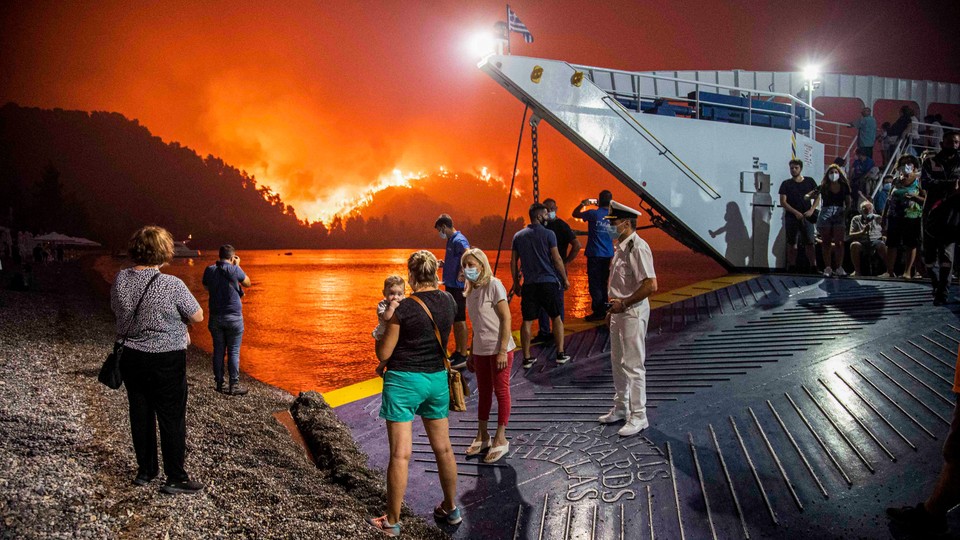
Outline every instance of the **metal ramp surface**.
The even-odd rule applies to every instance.
[[[466,414],[451,413],[451,432],[458,463],[458,499],[466,514],[459,527],[445,529],[456,538],[596,539],[651,538],[882,538],[892,536],[883,509],[922,501],[934,483],[942,461],[940,453],[956,398],[951,391],[960,336],[959,306],[932,307],[929,284],[780,275],[758,277],[652,310],[647,342],[647,373],[650,428],[635,437],[619,438],[616,425],[602,426],[595,420],[613,404],[608,335],[604,326],[568,336],[566,349],[575,359],[562,367],[554,364],[555,347],[540,348],[538,362],[527,372],[514,365],[511,382],[513,408],[508,433],[512,447],[508,456],[492,466],[463,455],[476,430],[476,393],[471,396]],[[384,422],[378,418],[379,395],[336,408],[376,468],[386,469],[388,452]],[[432,453],[420,423],[414,422],[414,445],[406,502],[418,515],[429,516],[441,497]]]

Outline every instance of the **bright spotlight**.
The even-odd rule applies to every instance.
[[[481,58],[484,58],[497,52],[497,41],[494,36],[487,32],[478,32],[469,39],[468,44],[468,49],[471,55]]]
[[[816,65],[807,65],[803,70],[803,75],[805,79],[810,81],[815,80],[820,77],[820,66]]]

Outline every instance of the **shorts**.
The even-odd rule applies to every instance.
[[[943,449],[943,455],[945,462],[953,464],[960,463],[960,394],[957,394],[957,399],[949,432],[945,441]]]
[[[887,229],[887,247],[895,249],[904,248],[909,249],[918,247],[920,245],[921,231],[921,220],[918,218],[899,218],[890,218]]]
[[[790,213],[784,215],[784,224],[787,246],[796,246],[799,236],[802,236],[802,245],[814,245],[815,241],[815,229],[814,224],[805,219],[797,219]]]
[[[560,307],[557,299],[560,287],[558,283],[531,283],[522,285],[521,294],[521,313],[523,321],[529,321],[538,320],[540,309],[543,309],[551,319],[560,316]]]
[[[842,234],[845,230],[845,226],[844,211],[843,207],[837,206],[827,206],[822,208],[816,224],[816,228],[822,236],[826,236],[827,234],[838,230]]]
[[[384,373],[383,388],[379,416],[389,421],[398,422],[412,422],[417,415],[425,419],[442,419],[448,417],[450,400],[446,370],[430,373],[397,371],[389,370]]]
[[[464,289],[445,285],[445,290],[453,296],[456,304],[456,311],[454,319],[454,322],[462,322],[466,321],[466,306],[464,293]]]

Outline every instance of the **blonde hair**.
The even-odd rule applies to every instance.
[[[464,267],[468,257],[475,259],[480,265],[480,273],[478,278],[474,283],[467,279],[464,293],[465,296],[470,294],[474,288],[486,286],[494,276],[488,258],[482,250],[478,248],[468,248],[461,257],[461,266]]]
[[[410,284],[411,288],[415,291],[424,287],[437,287],[438,283],[437,271],[438,269],[438,262],[435,256],[431,252],[424,250],[413,252],[409,257],[407,263]]]
[[[174,248],[173,236],[164,228],[153,225],[148,225],[136,231],[129,240],[128,253],[130,257],[137,265],[148,266],[158,265],[169,262],[173,258]]]
[[[383,289],[385,293],[387,291],[391,288],[398,285],[402,287],[405,285],[404,279],[398,275],[392,275],[387,277],[384,281],[384,285]]]

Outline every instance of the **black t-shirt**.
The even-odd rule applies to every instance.
[[[398,342],[387,365],[388,369],[399,371],[429,373],[445,370],[442,353],[436,337],[432,322],[419,303],[410,298],[406,298],[399,303],[395,313],[400,328]],[[456,310],[456,304],[451,294],[445,291],[436,290],[414,293],[429,308],[438,327],[445,349],[452,326]]]
[[[567,223],[563,219],[557,218],[551,221],[548,221],[545,227],[555,233],[557,241],[557,247],[561,258],[565,259],[570,245],[575,240],[575,234]]]
[[[782,182],[779,191],[779,195],[786,195],[787,203],[796,210],[803,213],[809,210],[812,201],[804,198],[806,194],[817,189],[817,185],[813,178],[804,176],[802,182],[797,182],[790,178]]]
[[[932,158],[925,161],[922,168],[921,184],[926,193],[924,208],[928,211],[936,206],[943,200],[955,192],[955,187],[960,176],[960,153],[956,153],[948,158],[942,150]]]
[[[839,192],[833,193],[828,187],[822,190],[821,198],[823,207],[833,206],[838,207],[845,207],[847,199],[850,195],[850,189],[847,185],[841,183]]]

